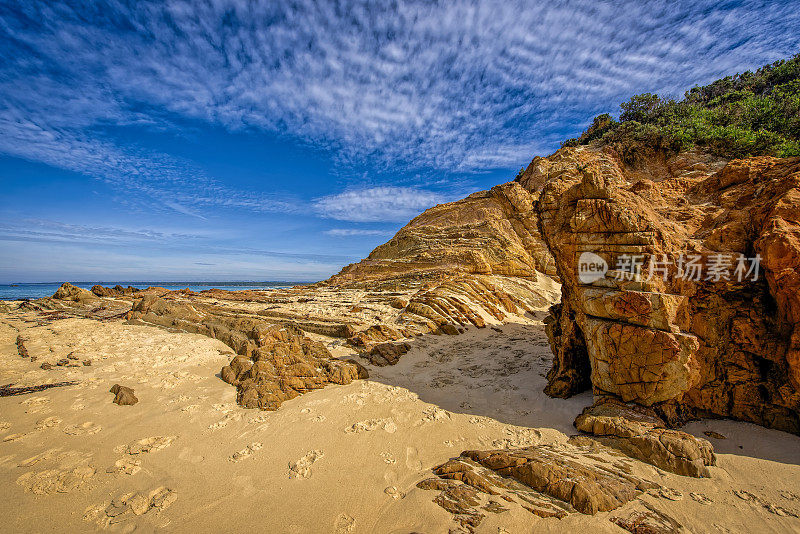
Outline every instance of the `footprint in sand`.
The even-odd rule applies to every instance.
[[[795,513],[780,506],[774,505],[773,503],[763,502],[762,504],[765,509],[770,512],[781,517],[792,517],[797,518],[798,514]]]
[[[141,459],[132,458],[127,456],[116,461],[114,465],[108,468],[105,472],[116,474],[134,475],[141,470]]]
[[[690,497],[697,502],[705,505],[709,504],[713,502],[710,498],[705,495],[701,493],[690,492]]]
[[[250,456],[263,447],[262,443],[258,442],[255,442],[236,452],[231,456],[230,455],[229,460],[235,463],[250,457]]]
[[[734,495],[735,495],[741,499],[752,502],[758,502],[759,499],[753,494],[747,491],[743,490],[733,490]]]
[[[326,420],[326,416],[320,414],[310,419],[310,421],[315,422],[323,422]]]
[[[324,453],[322,451],[312,450],[295,462],[289,464],[290,473],[289,474],[290,478],[309,478],[312,474],[311,467],[315,462],[324,457]]]
[[[395,486],[390,486],[384,489],[384,493],[393,499],[397,500],[402,499],[406,495],[402,492]]]
[[[248,424],[260,424],[267,423],[269,419],[269,415],[267,414],[261,414],[251,418],[248,420]]]
[[[185,406],[180,410],[183,412],[192,413],[196,412],[199,408],[201,406],[194,404],[196,405],[189,405]]]
[[[27,436],[29,434],[27,433],[15,433],[7,435],[3,438],[3,442],[7,442],[14,441],[21,439]]]
[[[422,463],[419,458],[418,450],[414,447],[406,447],[406,466],[410,469],[417,471],[422,470]]]
[[[783,517],[798,517],[798,514],[769,502],[751,493],[744,490],[734,490],[733,493],[741,499],[760,505],[770,513]]]
[[[414,426],[418,426],[433,422],[440,422],[449,420],[451,417],[449,412],[436,406],[431,406],[423,410],[422,417]]]
[[[391,465],[396,464],[397,461],[390,452],[383,452],[379,455],[383,458],[384,462]]]
[[[156,436],[154,437],[144,438],[116,448],[115,447],[114,452],[121,453],[125,453],[130,455],[134,455],[159,451],[169,446],[178,436]]]
[[[86,464],[91,460],[92,455],[89,453],[84,453],[73,450],[63,451],[59,448],[52,448],[21,461],[17,467],[28,467],[43,462],[51,461],[57,464],[57,467],[61,469],[69,469]]]
[[[242,415],[239,413],[226,413],[223,418],[219,421],[210,425],[209,425],[208,429],[215,430],[226,427],[231,421],[235,422],[241,420]]]
[[[336,534],[345,534],[349,533],[353,531],[355,526],[355,519],[347,514],[341,513],[337,518],[334,524],[334,529]]]
[[[177,500],[177,493],[173,490],[164,487],[160,487],[147,493],[132,492],[121,495],[114,499],[110,503],[91,506],[86,509],[83,517],[84,521],[96,523],[102,529],[126,521],[136,516],[146,515],[158,515]],[[169,523],[162,521],[160,526],[157,521],[155,526],[165,527]]]
[[[77,436],[92,435],[97,433],[101,431],[102,429],[101,425],[91,422],[85,422],[81,424],[70,425],[64,428],[64,433],[71,435]]]
[[[188,447],[184,447],[181,451],[178,457],[180,460],[185,461],[196,464],[200,463],[204,460],[204,456],[198,454],[194,454],[192,450]]]
[[[657,489],[650,492],[651,495],[667,499],[673,501],[679,501],[683,499],[683,495],[680,491],[670,488],[666,487],[662,487]]]
[[[32,397],[19,403],[27,406],[26,413],[39,413],[47,411],[50,409],[49,405],[50,401],[49,397]]]
[[[95,474],[95,469],[90,466],[83,466],[65,470],[54,469],[37,472],[28,472],[19,477],[16,482],[23,487],[25,491],[40,495],[59,493],[68,493],[75,490],[81,486]]]
[[[0,421],[0,431],[4,431],[9,429],[12,426],[10,422],[2,421]]]
[[[372,431],[382,428],[388,433],[393,433],[397,431],[397,426],[392,419],[382,418],[384,419],[371,419],[358,422],[344,429],[345,433],[360,433]]]

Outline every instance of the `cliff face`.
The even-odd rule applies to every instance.
[[[542,308],[557,300],[558,285],[552,278],[556,272],[553,258],[539,233],[537,212],[534,208],[539,193],[528,191],[517,182],[509,182],[485,191],[475,193],[462,200],[433,207],[412,220],[388,242],[375,248],[365,260],[347,266],[323,284],[330,287],[382,289],[392,291],[413,289],[413,293],[404,299],[397,299],[392,305],[402,310],[396,322],[402,324],[421,324],[422,331],[456,333],[459,326],[484,327],[488,321],[503,321],[510,317]]]
[[[412,274],[420,276],[437,272],[511,276],[536,280],[536,272],[555,274],[553,259],[538,232],[538,222],[534,206],[539,193],[528,191],[515,181],[494,187],[488,191],[477,192],[459,201],[435,206],[412,220],[388,242],[379,246],[360,262],[346,266],[341,272],[330,279],[330,283],[343,284],[359,281],[382,279]]]
[[[667,160],[657,160],[636,169],[626,168],[613,151],[580,147],[561,150],[549,158],[536,158],[519,180],[538,195],[541,234],[553,254],[562,286],[562,303],[553,309],[547,329],[555,355],[548,394],[566,397],[590,385],[596,394],[651,407],[673,424],[701,415],[728,416],[796,433],[800,432],[800,301],[800,158],[761,157],[727,162],[689,153]],[[579,271],[585,252],[597,265],[608,264],[609,271],[598,278]]]

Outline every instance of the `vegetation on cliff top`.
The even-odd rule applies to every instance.
[[[561,146],[575,146],[584,144],[609,145],[617,149],[625,161],[632,162],[644,151],[661,150],[676,152],[698,147],[717,155],[730,158],[763,155],[771,155],[779,157],[800,156],[800,53],[788,60],[781,60],[752,72],[747,72],[723,78],[705,86],[697,86],[686,92],[684,98],[679,101],[649,93],[637,95],[621,105],[619,121],[606,114],[595,117],[592,124],[580,137],[566,140]]]

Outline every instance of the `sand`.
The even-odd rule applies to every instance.
[[[396,366],[370,369],[371,379],[314,391],[287,402],[276,412],[245,410],[235,404],[235,389],[218,378],[219,369],[229,361],[231,350],[221,342],[198,335],[170,332],[153,327],[80,319],[43,320],[37,314],[0,313],[0,383],[21,386],[73,380],[78,384],[24,395],[0,398],[0,511],[6,532],[115,531],[215,532],[232,531],[308,533],[412,532],[439,533],[455,527],[450,514],[431,501],[437,493],[414,487],[435,466],[467,449],[512,447],[563,442],[573,433],[572,420],[592,399],[588,393],[566,400],[548,398],[542,392],[551,357],[539,316],[494,328],[472,329],[459,336],[421,336]],[[696,436],[715,431],[727,439],[710,438],[719,457],[711,479],[694,479],[666,473],[634,461],[634,471],[674,490],[668,497],[645,495],[639,499],[672,516],[690,532],[800,532],[800,483],[800,437],[732,421],[700,421],[684,428]],[[517,508],[487,517],[476,532],[624,532],[607,519],[641,502],[635,501],[614,512],[543,519]],[[116,383],[134,388],[139,401],[135,406],[116,406],[109,388]],[[71,353],[77,366],[41,370],[40,363],[64,358]],[[340,340],[313,336],[328,343],[335,356],[353,357]],[[35,362],[19,357],[15,341],[21,333]]]

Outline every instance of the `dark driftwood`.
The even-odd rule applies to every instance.
[[[0,386],[0,397],[19,395],[37,392],[52,388],[68,386],[78,384],[74,381],[69,381],[67,382],[61,382],[24,387],[10,387],[11,384]]]

